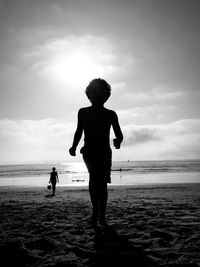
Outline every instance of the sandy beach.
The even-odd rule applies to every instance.
[[[107,218],[109,226],[105,230],[99,225],[94,229],[90,223],[91,205],[87,187],[58,187],[56,197],[50,197],[47,188],[0,187],[0,205],[1,209],[0,234],[1,266],[29,266],[33,267],[56,266],[60,267],[69,266],[186,266],[200,266],[200,184],[165,184],[167,185],[117,186],[109,186],[109,197],[107,209]]]

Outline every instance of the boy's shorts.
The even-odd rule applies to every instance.
[[[100,182],[106,181],[107,183],[111,183],[111,173],[112,157],[112,153],[111,149],[109,149],[102,151],[94,151],[88,150],[83,147],[80,152],[82,153],[84,162],[85,162],[87,168],[90,175],[90,179],[94,179],[94,182]]]

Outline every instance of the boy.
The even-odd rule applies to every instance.
[[[110,128],[113,127],[114,133],[116,138],[113,141],[115,148],[119,150],[123,137],[118,120],[117,114],[113,111],[105,108],[104,104],[111,95],[111,86],[104,80],[99,78],[91,81],[87,87],[85,92],[92,105],[88,107],[82,108],[78,111],[78,122],[72,146],[69,150],[71,156],[76,156],[76,148],[81,138],[83,131],[84,133],[84,147],[82,147],[80,152],[83,156],[83,159],[87,167],[89,174],[89,188],[90,196],[93,208],[92,222],[95,226],[98,220],[98,218],[102,226],[106,226],[105,214],[108,196],[107,189],[107,183],[110,183],[111,162],[112,154],[110,146]]]
[[[56,195],[55,194],[56,188],[56,183],[59,182],[58,175],[58,174],[55,167],[54,168],[53,166],[52,171],[50,174],[50,179],[49,183],[53,184],[52,185],[52,196]]]

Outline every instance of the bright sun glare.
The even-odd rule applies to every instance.
[[[90,55],[89,55],[82,53],[71,53],[73,54],[63,56],[59,56],[53,59],[53,61],[50,68],[50,72],[51,74],[55,80],[63,83],[67,83],[71,85],[74,85],[86,83],[92,79],[98,77],[100,77],[103,73],[103,68],[95,59],[95,58]]]
[[[73,172],[81,173],[82,172],[87,172],[87,170],[85,164],[81,162],[74,162],[70,164],[70,171]]]

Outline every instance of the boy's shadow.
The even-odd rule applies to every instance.
[[[148,258],[142,250],[134,247],[128,239],[128,237],[124,235],[119,235],[116,230],[112,226],[108,226],[103,229],[97,226],[95,229],[95,234],[94,247],[96,251],[95,255],[90,258],[90,262],[89,267],[109,267],[113,266],[116,267],[120,266],[129,267],[154,267],[159,266],[153,262],[150,258]]]

